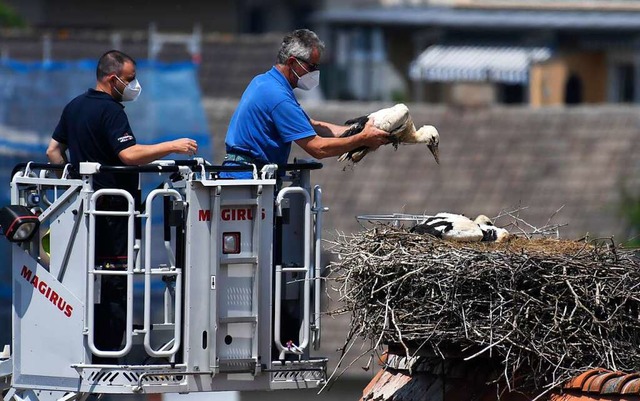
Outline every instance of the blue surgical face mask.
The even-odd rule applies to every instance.
[[[123,101],[135,101],[139,96],[141,92],[141,86],[137,79],[135,79],[128,84],[127,84],[118,77],[115,77],[125,86],[123,92],[121,93],[114,87],[121,96]]]

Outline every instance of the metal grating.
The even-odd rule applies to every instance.
[[[251,358],[241,358],[236,359],[224,359],[219,361],[219,368],[220,372],[229,373],[254,373],[256,369],[257,362]]]
[[[287,362],[283,365],[273,364],[271,371],[271,377],[272,383],[292,383],[309,382],[324,383],[326,380],[326,359],[319,359],[315,360],[311,360],[291,362]]]
[[[282,371],[278,372],[272,373],[272,381],[280,382],[283,381],[295,382],[300,381],[324,381],[325,377],[325,372],[321,371]]]
[[[180,385],[185,377],[182,371],[141,371],[118,369],[92,368],[82,368],[81,375],[86,385],[93,386],[124,386],[126,387],[142,385]]]

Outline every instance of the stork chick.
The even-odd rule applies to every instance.
[[[436,128],[430,125],[426,125],[417,130],[416,129],[407,107],[403,104],[398,104],[393,107],[382,109],[368,115],[349,120],[344,124],[351,125],[340,137],[346,137],[357,134],[363,130],[367,122],[371,119],[374,126],[390,133],[390,141],[396,149],[400,143],[408,144],[425,143],[433,155],[437,163],[439,163],[439,134]],[[368,147],[360,147],[344,154],[339,157],[338,161],[350,161],[357,164],[370,150]]]
[[[411,228],[411,232],[422,234],[429,234],[441,239],[462,242],[478,242],[482,241],[493,242],[500,242],[505,240],[510,236],[506,229],[495,227],[492,221],[487,216],[479,215],[474,221],[463,215],[448,213],[439,213],[434,216],[428,218],[421,223]]]
[[[467,217],[462,215],[449,213],[439,213],[434,216],[429,217],[421,223],[411,228],[411,232],[422,234],[428,234],[441,239],[463,242],[477,242],[482,240],[483,234],[478,224]]]
[[[512,235],[506,229],[495,226],[493,222],[488,217],[483,215],[480,215],[473,221],[477,223],[483,234],[482,242],[502,242],[509,239]]]

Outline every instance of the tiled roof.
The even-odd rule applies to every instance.
[[[466,362],[460,359],[454,359],[440,362],[424,357],[412,358],[413,362],[406,363],[407,358],[396,355],[389,355],[387,363],[387,368],[379,371],[370,383],[365,387],[361,401],[418,401],[427,400],[432,401],[497,400],[498,387],[490,382],[490,372],[483,361],[475,362]],[[593,368],[577,376],[565,384],[561,389],[557,389],[542,398],[552,401],[636,401],[640,400],[640,373],[626,373]],[[499,399],[505,401],[528,400],[532,398],[527,395],[514,393],[502,392]],[[443,368],[437,369],[439,362]]]
[[[387,368],[379,372],[363,391],[361,401],[469,401],[473,400],[486,401],[527,401],[532,398],[521,393],[507,391],[503,384],[490,383],[492,371],[487,368],[486,360],[482,359],[469,361],[465,361],[461,359],[451,359],[443,360],[438,357],[432,358],[421,357],[407,358],[396,355],[389,355],[387,362]]]
[[[640,399],[640,373],[627,373],[616,371],[611,371],[604,369],[592,369],[585,372],[569,381],[563,388],[563,392],[552,397],[556,401],[571,401],[579,398],[584,400],[593,399],[600,399],[603,397],[610,397],[614,399],[636,400]]]

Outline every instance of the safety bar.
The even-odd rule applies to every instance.
[[[133,166],[117,166],[99,165],[98,172],[127,173],[135,172],[144,173],[148,173],[176,172],[180,171],[180,167],[196,167],[197,171],[203,168],[207,172],[230,172],[253,171],[254,166],[217,166],[208,164],[204,165],[201,160],[172,160],[167,163],[154,163],[145,165]],[[26,168],[32,169],[64,170],[69,168],[69,164],[59,164],[28,162],[22,162],[15,165],[10,176],[12,177],[19,171]],[[288,171],[290,169],[317,169],[323,166],[319,163],[306,163],[302,164],[288,164],[283,167]],[[73,169],[73,173],[78,173]]]
[[[277,264],[275,272],[274,339],[276,346],[280,352],[279,359],[284,359],[284,355],[288,353],[301,354],[304,349],[308,346],[309,341],[310,323],[309,324],[310,295],[311,233],[311,208],[310,195],[304,188],[298,187],[288,187],[279,191],[276,200],[276,211],[278,216],[282,216],[282,201],[284,197],[290,194],[299,194],[303,195],[305,200],[304,209],[304,261],[302,267],[283,267]],[[281,295],[282,287],[282,274],[289,272],[305,272],[304,287],[304,315],[302,324],[303,332],[303,339],[295,351],[283,345],[280,338],[280,332],[282,301]]]
[[[176,172],[180,171],[180,167],[183,167],[182,165],[171,165],[149,164],[148,165],[134,166],[99,166],[99,172],[126,173],[138,172],[141,173],[163,173]],[[203,170],[207,172],[225,172],[248,171],[253,171],[254,169],[253,165],[241,166],[225,166],[203,165],[188,165],[184,167],[188,167],[195,171],[199,171]]]
[[[17,164],[16,164],[12,170],[10,177],[14,177],[17,172],[26,168],[31,169],[37,169],[60,170],[64,170],[69,164],[52,164],[48,163],[26,162],[22,162]]]
[[[312,161],[296,161],[295,163],[282,165],[278,166],[278,169],[282,171],[308,170],[315,170],[323,168],[323,163]]]
[[[39,195],[43,203],[48,207],[54,204],[58,199],[59,187],[65,187],[64,191],[66,192],[68,187],[76,187],[81,188],[82,184],[78,176],[71,177],[71,172],[72,168],[70,164],[50,164],[30,162],[26,163],[19,163],[13,169],[11,175],[12,190],[11,191],[11,200],[12,204],[18,204],[20,201],[19,189],[12,184],[33,185],[37,187],[32,193]],[[47,171],[60,171],[61,169],[62,173],[60,178],[54,178],[46,176]],[[53,191],[53,200],[49,199],[46,191],[50,189]],[[64,202],[59,202],[57,207],[59,208]],[[35,174],[35,170],[40,170],[39,174]],[[43,221],[44,217],[40,216],[40,220]]]
[[[92,304],[87,307],[87,325],[85,329],[88,334],[88,346],[95,356],[116,358],[124,356],[129,352],[132,346],[133,288],[133,261],[134,251],[133,247],[135,206],[133,197],[128,191],[119,189],[100,189],[90,196],[88,212],[89,220],[88,277],[88,296],[93,296],[95,292],[95,276],[110,275],[126,275],[127,279],[126,290],[126,301],[127,305],[126,312],[125,344],[122,349],[115,351],[107,351],[97,349],[94,342],[94,308]],[[95,219],[96,215],[121,216],[128,216],[127,267],[127,271],[109,270],[95,270]],[[127,200],[128,206],[127,211],[112,211],[96,210],[96,203],[99,198],[106,195],[121,196]]]
[[[314,263],[314,315],[313,322],[311,329],[313,333],[312,342],[314,350],[320,349],[321,337],[321,264],[322,236],[322,214],[329,210],[322,205],[322,189],[318,184],[314,188],[313,214],[315,214],[314,237],[314,254],[315,258]]]
[[[152,356],[159,357],[170,357],[175,355],[181,345],[182,291],[182,270],[176,268],[174,263],[167,269],[151,269],[151,262],[152,212],[152,202],[156,196],[169,196],[178,201],[182,201],[181,195],[174,189],[155,189],[149,193],[146,199],[146,214],[144,246],[145,250],[145,266],[144,271],[145,275],[144,294],[144,346],[147,353]],[[176,276],[176,282],[175,286],[176,292],[174,299],[174,337],[173,346],[167,350],[154,350],[151,344],[151,275]],[[168,316],[166,308],[169,306],[165,298],[165,321]]]

